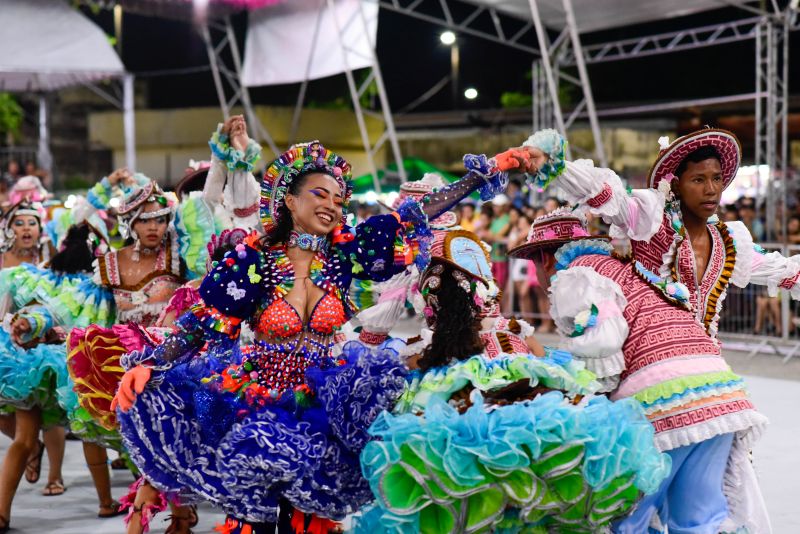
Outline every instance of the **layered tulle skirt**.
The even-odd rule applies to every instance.
[[[375,504],[357,516],[354,530],[362,534],[419,532],[429,534],[487,532],[598,532],[631,509],[643,494],[655,491],[670,469],[670,460],[654,446],[654,432],[638,403],[632,399],[616,402],[580,391],[593,388],[580,365],[562,353],[544,359],[521,355],[505,355],[497,361],[477,357],[444,369],[437,369],[413,380],[399,408],[418,407],[423,412],[395,414],[383,412],[369,430],[375,439],[367,444],[361,456],[363,471],[376,497]],[[533,398],[512,402],[491,392],[526,379],[532,388],[554,389]],[[452,391],[467,384],[473,386],[468,403],[448,403],[438,391]]]
[[[73,385],[67,370],[65,344],[40,344],[30,349],[24,349],[15,344],[5,330],[0,329],[0,404],[5,412],[21,409],[39,408],[42,412],[43,425],[47,427],[66,423],[68,414],[77,407],[77,398],[73,390]]]
[[[361,473],[359,455],[370,438],[367,429],[382,411],[391,407],[403,391],[406,371],[399,361],[397,341],[390,341],[374,350],[356,342],[347,343],[337,361],[324,367],[311,367],[306,370],[306,394],[300,397],[291,391],[262,405],[249,403],[241,396],[221,389],[202,379],[235,362],[235,354],[217,355],[211,350],[154,378],[128,413],[118,413],[123,439],[134,462],[148,480],[161,490],[187,501],[207,500],[237,518],[255,522],[277,521],[279,500],[288,501],[297,511],[339,521],[373,499],[369,485]]]
[[[122,450],[122,444],[118,429],[116,414],[110,407],[124,371],[120,364],[120,357],[129,352],[155,346],[163,340],[164,329],[154,328],[145,329],[133,324],[123,324],[107,328],[96,325],[73,329],[67,338],[68,360],[68,368],[73,381],[78,404],[69,416],[71,431],[83,440],[97,443],[106,447]]]

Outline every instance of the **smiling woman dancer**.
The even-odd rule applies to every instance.
[[[214,267],[200,287],[202,302],[178,320],[176,330],[162,346],[123,357],[128,370],[117,395],[122,433],[133,460],[152,483],[166,492],[207,500],[227,511],[226,532],[273,532],[280,513],[280,530],[325,532],[337,528],[335,522],[370,499],[370,489],[360,473],[358,456],[368,437],[365,430],[380,411],[390,406],[402,389],[404,372],[395,351],[378,351],[370,358],[359,358],[360,344],[345,346],[341,357],[333,357],[334,336],[354,310],[347,291],[354,277],[383,281],[402,271],[410,264],[426,265],[430,232],[426,223],[478,188],[487,199],[503,189],[507,180],[502,165],[518,165],[514,158],[465,157],[468,173],[463,179],[423,198],[420,203],[410,199],[390,214],[374,216],[353,229],[344,225],[344,213],[351,191],[349,163],[316,141],[294,146],[269,165],[262,182],[261,215],[266,237],[251,236]],[[191,372],[193,358],[206,345],[208,354],[230,364],[199,382]],[[243,153],[232,149],[233,140],[215,134],[212,148],[234,167]],[[240,325],[246,321],[256,330],[256,343],[239,348]],[[143,498],[136,506],[149,506]]]

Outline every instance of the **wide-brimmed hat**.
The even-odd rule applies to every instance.
[[[548,214],[536,218],[530,228],[526,243],[510,250],[509,255],[517,258],[532,259],[539,250],[546,248],[557,248],[566,243],[586,239],[598,239],[609,241],[609,237],[605,235],[592,236],[588,231],[586,219],[580,214],[573,211],[567,207],[559,208]]]
[[[211,161],[198,161],[190,160],[189,166],[186,169],[184,175],[175,188],[175,193],[179,200],[185,194],[195,191],[202,191],[211,165]]]
[[[446,264],[482,282],[486,285],[493,281],[490,256],[488,246],[481,241],[475,233],[464,230],[440,230],[434,232],[434,238],[430,248],[431,260],[431,265],[437,264]]]
[[[670,175],[674,175],[681,162],[691,153],[700,148],[708,146],[714,147],[719,155],[723,181],[723,189],[728,187],[733,180],[740,164],[742,152],[740,142],[734,134],[726,130],[721,129],[705,128],[680,137],[667,146],[663,147],[648,174],[647,185],[652,188],[657,188],[660,181]]]
[[[433,173],[425,173],[421,179],[414,181],[409,181],[402,184],[399,189],[399,193],[390,208],[396,211],[407,198],[412,198],[419,202],[426,195],[447,186],[447,184],[439,174]],[[451,211],[443,212],[439,217],[429,221],[431,225],[437,228],[450,228],[457,224],[457,215]]]

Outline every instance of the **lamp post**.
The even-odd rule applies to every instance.
[[[459,65],[460,61],[459,48],[456,36],[452,31],[445,31],[440,36],[440,41],[445,45],[450,47],[451,55],[451,91],[454,109],[458,109],[459,97]]]

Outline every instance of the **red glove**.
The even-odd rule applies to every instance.
[[[511,149],[496,155],[494,159],[495,159],[497,166],[500,171],[507,171],[517,169],[525,169],[528,164],[528,160],[527,153],[516,148],[511,148]]]
[[[111,409],[115,410],[118,405],[123,412],[127,412],[134,404],[137,395],[142,393],[147,383],[150,379],[152,372],[150,368],[139,365],[124,373],[117,392],[111,404]]]

